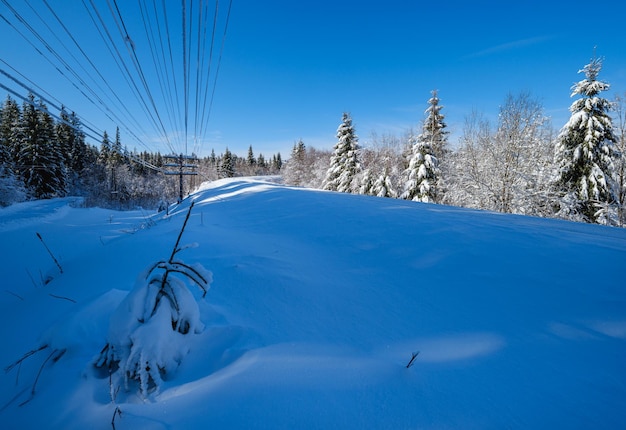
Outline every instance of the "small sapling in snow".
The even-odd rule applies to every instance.
[[[188,346],[190,335],[200,333],[205,328],[200,320],[198,304],[186,282],[193,284],[200,288],[204,297],[209,287],[212,275],[199,264],[189,265],[178,259],[176,254],[189,247],[180,247],[179,243],[193,207],[192,202],[169,259],[156,262],[139,277],[135,287],[120,304],[111,318],[107,342],[95,364],[96,367],[108,369],[110,375],[117,374],[118,384],[123,379],[124,385],[128,390],[130,380],[138,381],[140,394],[145,396],[153,390],[158,390],[162,382],[162,378],[176,369],[190,348]]]

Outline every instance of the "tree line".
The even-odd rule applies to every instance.
[[[350,114],[344,113],[337,131],[337,141],[332,151],[306,147],[302,140],[295,143],[288,161],[284,163],[279,153],[267,158],[262,154],[255,155],[251,144],[246,157],[239,157],[227,149],[218,156],[213,149],[209,156],[195,160],[197,175],[186,177],[185,188],[188,193],[203,181],[236,176],[281,175],[285,183],[290,185],[537,216],[622,226],[626,220],[626,105],[622,96],[610,101],[600,96],[610,85],[597,79],[603,63],[595,58],[581,70],[586,77],[571,88],[576,99],[570,107],[571,117],[557,134],[539,101],[527,93],[507,96],[500,108],[497,122],[493,125],[481,112],[473,112],[466,117],[458,146],[451,148],[447,127],[437,91],[432,91],[419,134],[409,130],[402,136],[372,134],[366,146],[360,146]],[[140,206],[154,208],[165,202],[175,201],[178,191],[178,180],[162,174],[169,161],[159,153],[130,151],[122,144],[118,128],[112,140],[104,131],[99,147],[86,144],[79,117],[63,109],[55,122],[43,102],[30,95],[21,107],[9,96],[0,108],[0,206],[25,200],[73,195],[83,196],[86,205],[125,208]]]
[[[0,107],[0,207],[31,199],[41,199],[68,196],[82,196],[86,205],[124,209],[140,206],[150,208],[161,206],[165,202],[174,202],[178,193],[178,184],[175,178],[161,174],[167,170],[168,158],[159,152],[128,150],[121,140],[119,127],[112,138],[104,131],[99,145],[87,145],[78,114],[62,109],[57,119],[53,118],[44,102],[29,94],[21,106],[9,96]],[[185,181],[185,191],[190,192],[202,181],[238,175],[259,175],[278,174],[283,166],[280,153],[267,158],[262,154],[255,155],[250,145],[247,157],[239,157],[227,150],[218,156],[213,149],[208,157],[196,158],[195,175]]]
[[[586,77],[572,87],[572,96],[578,97],[570,107],[571,117],[558,133],[554,132],[540,102],[528,93],[507,96],[499,111],[497,123],[493,124],[478,111],[467,116],[458,147],[451,149],[448,140],[449,136],[437,91],[432,91],[419,134],[409,131],[402,137],[373,135],[367,148],[360,145],[350,115],[345,112],[337,132],[338,141],[331,152],[307,148],[301,140],[294,144],[290,158],[283,172],[285,182],[292,185],[489,210],[610,225],[623,226],[626,221],[624,206],[626,199],[626,106],[621,96],[610,102],[600,94],[609,89],[609,84],[597,79],[603,62],[595,58],[581,70]]]

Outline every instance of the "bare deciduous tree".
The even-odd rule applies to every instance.
[[[549,177],[551,158],[550,128],[548,119],[543,115],[542,105],[528,93],[522,93],[516,96],[508,95],[500,109],[497,126],[494,130],[487,119],[479,113],[475,112],[467,118],[461,142],[462,146],[451,158],[451,194],[447,199],[449,203],[509,213],[532,213],[536,211],[545,212],[542,208],[549,207]]]

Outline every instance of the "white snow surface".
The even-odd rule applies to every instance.
[[[626,421],[626,229],[485,212],[399,200],[286,187],[256,178],[238,178],[208,183],[165,215],[74,207],[72,198],[22,203],[0,210],[0,261],[3,279],[0,294],[0,363],[4,369],[44,344],[51,345],[0,375],[0,424],[7,429],[112,429],[132,429],[244,428],[249,429],[311,428],[480,429],[624,428]],[[171,345],[182,349],[176,371],[166,374],[160,389],[143,398],[134,382],[112,394],[107,373],[93,366],[106,342],[110,319],[148,266],[169,258],[191,201],[196,202],[180,244],[198,244],[177,254],[187,264],[202,264],[214,277],[205,298],[197,287],[189,286],[198,304],[203,330]],[[61,272],[36,235],[37,231],[62,266]],[[52,349],[66,350],[62,357],[48,359]],[[410,368],[406,367],[413,353],[420,351]],[[169,339],[156,333],[155,343]]]

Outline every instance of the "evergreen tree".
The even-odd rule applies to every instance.
[[[263,154],[259,154],[257,161],[257,163],[260,169],[266,169],[267,167],[267,166],[264,155]]]
[[[279,152],[272,157],[271,168],[273,172],[279,172],[282,168],[282,158],[280,152]]]
[[[70,167],[72,158],[71,155],[71,150],[73,143],[74,134],[70,124],[70,116],[62,105],[59,117],[60,121],[56,124],[55,129],[58,144],[64,158],[65,165]]]
[[[26,197],[26,192],[23,185],[16,175],[15,168],[15,157],[13,155],[18,145],[14,142],[15,136],[15,130],[19,124],[20,116],[19,106],[9,96],[0,110],[0,207],[6,206],[18,201],[22,201]]]
[[[431,148],[434,156],[441,162],[448,151],[448,135],[449,133],[446,129],[445,116],[441,112],[443,106],[439,104],[438,91],[436,90],[431,91],[432,97],[428,100],[429,106],[425,112],[427,117],[423,125],[422,136],[422,141],[429,142]]]
[[[561,215],[575,219],[581,219],[587,222],[608,222],[607,206],[616,201],[613,188],[614,165],[612,160],[616,157],[615,144],[616,140],[610,115],[611,103],[606,99],[598,96],[601,92],[609,89],[609,84],[597,79],[603,61],[594,57],[579,73],[584,73],[586,78],[572,86],[572,97],[577,95],[582,96],[570,106],[571,117],[558,136],[555,151],[555,162],[557,166],[557,175],[556,184],[561,197]]]
[[[67,169],[64,162],[64,158],[62,150],[58,142],[55,131],[55,124],[54,120],[47,110],[47,105],[46,107],[40,99],[38,108],[39,120],[41,131],[40,137],[47,153],[49,162],[47,167],[51,174],[54,189],[53,196],[64,196],[67,191]]]
[[[359,194],[368,195],[376,195],[374,191],[374,180],[372,177],[371,171],[369,169],[365,169],[362,173],[361,178],[359,190]]]
[[[379,197],[397,198],[397,193],[394,187],[389,171],[389,167],[386,163],[383,170],[377,180],[372,184],[369,194]]]
[[[247,162],[248,166],[252,167],[256,165],[256,159],[255,159],[252,147],[252,145],[250,145],[248,151]]]
[[[18,134],[21,116],[21,112],[18,104],[8,96],[1,110],[0,123],[0,147],[4,154],[5,173],[17,173],[16,164],[19,151]]]
[[[430,106],[426,110],[427,117],[423,123],[422,132],[414,141],[407,161],[408,166],[404,173],[406,180],[401,198],[409,200],[427,202],[436,202],[440,201],[439,190],[439,178],[440,174],[439,163],[447,151],[447,135],[446,126],[437,95],[437,91],[433,89],[431,98],[428,102]]]
[[[21,170],[21,175],[28,190],[36,198],[49,198],[64,194],[63,165],[54,134],[54,126],[51,116],[46,112],[43,104],[35,105],[34,97],[31,93],[23,106],[20,128],[20,144],[19,163]]]
[[[235,176],[235,161],[231,152],[227,147],[224,154],[222,157],[219,170],[221,178],[230,178]]]
[[[360,169],[358,137],[356,136],[351,117],[348,113],[344,113],[342,117],[342,122],[338,128],[337,133],[338,142],[335,144],[333,153],[330,158],[330,166],[326,173],[326,177],[323,183],[322,188],[326,190],[345,192],[356,192],[358,185],[353,184]]]
[[[217,159],[214,148],[213,150],[212,148],[211,153],[209,158],[209,162],[210,162],[212,166],[216,166],[217,164]]]
[[[99,153],[99,161],[102,165],[106,167],[110,164],[112,147],[111,149],[111,143],[109,139],[108,134],[105,129],[103,133],[102,140]]]
[[[84,140],[74,128],[73,122],[79,121],[74,113],[70,116],[63,106],[60,113],[60,120],[55,126],[56,139],[59,151],[66,169],[66,174],[70,185],[77,185],[79,181],[79,177],[83,170],[86,151]]]
[[[70,151],[70,160],[69,167],[76,175],[81,175],[85,167],[85,160],[88,149],[85,140],[85,135],[82,129],[82,124],[75,112],[72,112],[69,117],[69,121],[72,133]]]
[[[425,135],[421,134],[413,145],[408,169],[404,172],[407,179],[401,198],[409,200],[424,202],[438,202],[438,197],[437,188],[439,176],[438,161],[434,154],[429,141],[425,140]]]
[[[115,139],[111,147],[110,163],[115,167],[117,167],[122,164],[123,160],[123,151],[120,136],[120,130],[117,126],[116,131]]]
[[[291,157],[286,164],[284,175],[285,183],[296,186],[301,186],[303,182],[303,178],[305,175],[304,171],[305,167],[306,147],[303,141],[301,139],[292,147]]]

